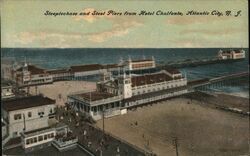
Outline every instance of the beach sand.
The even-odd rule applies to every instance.
[[[37,91],[38,95],[39,93],[43,94],[43,95],[56,100],[56,104],[60,106],[63,106],[67,100],[67,95],[75,92],[82,91],[88,91],[93,90],[96,88],[96,84],[95,82],[81,81],[60,81],[56,82],[52,83],[54,84],[49,84],[38,86]],[[35,87],[31,87],[30,89],[30,93],[34,95],[36,94],[36,90]]]
[[[151,106],[145,106],[134,111],[129,111],[128,114],[105,119],[105,130],[112,134],[137,146],[146,150],[151,150],[159,156],[176,155],[173,141],[176,136],[178,139],[178,149],[179,155],[188,156],[204,156],[217,155],[234,156],[248,153],[249,123],[248,117],[246,117],[236,114],[219,110],[204,106],[199,102],[194,100],[189,104],[187,104],[189,100],[185,98],[178,98],[158,103]],[[102,128],[102,122],[101,120],[96,123],[98,127]],[[136,126],[135,122],[139,123]]]

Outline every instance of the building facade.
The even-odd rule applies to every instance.
[[[26,97],[8,100],[6,100],[2,102],[2,111],[3,119],[6,125],[7,129],[7,134],[11,137],[9,138],[19,137],[21,132],[34,130],[37,129],[49,126],[49,122],[55,118],[55,100],[50,99],[46,97],[43,97],[39,95],[39,96]]]
[[[134,76],[124,74],[117,78],[108,78],[108,75],[104,75],[102,81],[97,84],[97,90],[92,92],[81,92],[73,94],[68,96],[68,102],[75,110],[83,112],[91,116],[96,120],[100,120],[103,116],[108,117],[122,114],[126,112],[128,108],[152,102],[187,93],[187,81],[185,77],[177,70],[164,70],[157,73],[140,75]]]
[[[223,60],[232,59],[244,59],[245,57],[245,51],[243,50],[228,50],[224,51],[220,50],[218,53],[218,55],[219,59]]]

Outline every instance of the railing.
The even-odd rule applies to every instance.
[[[66,146],[74,144],[78,142],[78,138],[74,138],[76,139],[72,139],[67,141],[62,141],[61,139],[57,140],[52,141],[61,148]]]
[[[108,103],[117,101],[121,100],[123,96],[121,95],[117,96],[116,96],[108,98],[95,101],[89,101],[90,103],[90,105],[95,105]]]

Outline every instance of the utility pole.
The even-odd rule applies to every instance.
[[[102,115],[103,127],[103,138],[104,136],[104,119],[105,115],[104,112],[105,114],[104,106],[103,104],[103,111]]]
[[[26,127],[25,118],[25,114],[23,112],[23,116],[24,126],[23,131],[26,131]]]
[[[175,137],[173,139],[173,145],[176,151],[176,156],[179,156],[178,151],[178,139],[179,138]]]

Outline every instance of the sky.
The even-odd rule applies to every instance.
[[[175,1],[171,0],[161,1],[163,0],[154,1],[146,0],[136,1],[128,0],[124,1],[112,0],[105,1],[89,0],[73,0],[55,0],[51,1],[47,0],[1,0],[1,46],[11,48],[210,48],[215,47],[224,48],[237,47],[248,48],[248,0],[179,0]],[[83,16],[45,16],[44,14],[47,10],[51,12],[90,12],[97,11],[106,13],[110,10],[123,13],[126,11],[139,13],[142,10],[153,12],[160,10],[164,12],[171,11],[175,12],[179,11],[185,14],[182,16],[174,16],[166,15],[158,16],[154,15],[148,16],[109,16],[107,14],[100,16],[87,15]],[[224,16],[210,15],[198,16],[187,16],[185,13],[192,10],[201,12],[206,11],[210,13],[215,10],[223,13]],[[232,16],[225,16],[225,11],[232,10]],[[233,16],[239,11],[241,11],[238,17]]]

